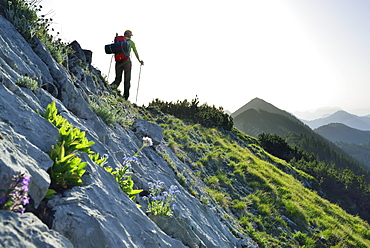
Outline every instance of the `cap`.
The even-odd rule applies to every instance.
[[[126,30],[124,33],[125,36],[128,35],[134,36],[133,35],[131,30]]]

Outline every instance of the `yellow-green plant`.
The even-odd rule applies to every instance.
[[[138,160],[136,157],[145,146],[152,146],[152,140],[147,137],[143,137],[143,145],[136,153],[133,157],[128,157],[124,158],[124,165],[114,169],[109,166],[105,166],[108,158],[107,153],[100,157],[99,153],[95,153],[89,149],[94,143],[93,141],[89,141],[85,136],[85,132],[81,132],[78,128],[74,128],[69,122],[58,114],[55,102],[51,102],[46,109],[44,116],[47,119],[59,129],[60,136],[60,140],[53,148],[50,153],[50,157],[55,162],[49,171],[52,182],[52,187],[56,187],[60,186],[66,188],[69,186],[79,186],[83,183],[81,178],[85,172],[84,167],[88,164],[85,162],[81,162],[81,160],[76,153],[77,151],[85,153],[97,164],[104,167],[106,171],[112,174],[122,190],[133,200],[135,200],[137,194],[143,191],[134,189],[134,182],[131,175],[128,175],[127,171],[131,166],[130,162]],[[52,192],[48,195],[49,199],[53,193]]]
[[[132,167],[128,165],[123,165],[125,166],[114,169],[111,167],[104,167],[106,171],[112,174],[115,178],[121,189],[128,195],[131,200],[135,200],[136,199],[136,195],[142,192],[143,191],[142,189],[136,190],[138,189],[134,189],[134,181],[132,180],[132,176],[127,174],[128,169]]]
[[[84,167],[88,164],[85,162],[81,162],[81,160],[76,153],[73,153],[66,155],[64,145],[57,143],[50,153],[50,157],[54,162],[53,166],[50,168],[50,172],[51,182],[52,186],[60,186],[66,188],[69,186],[81,186],[83,182],[82,182],[81,178],[85,172]]]
[[[55,102],[52,102],[47,108],[44,117],[54,124],[59,129],[60,137],[60,142],[65,148],[65,153],[68,154],[75,151],[80,151],[89,154],[95,153],[89,149],[94,143],[93,141],[89,141],[85,136],[85,132],[83,131],[81,132],[79,128],[74,128],[72,124],[71,124],[64,118],[57,114],[57,111]]]
[[[47,106],[45,114],[42,116],[46,119],[58,128],[58,129],[62,127],[63,126],[68,124],[68,122],[66,119],[59,115],[56,107],[56,103],[53,101]]]
[[[75,128],[74,129],[71,124],[62,126],[59,130],[60,136],[60,141],[64,146],[66,150],[65,152],[68,154],[73,152],[76,151],[85,152],[83,153],[90,154],[94,152],[90,150],[90,147],[96,142],[90,141],[85,137],[85,132],[83,131],[81,132],[79,128]]]
[[[59,129],[60,137],[60,141],[54,145],[49,154],[50,157],[54,162],[53,166],[49,169],[52,187],[61,187],[66,188],[70,186],[78,186],[82,185],[82,180],[81,178],[85,172],[84,168],[88,164],[82,161],[76,154],[77,151],[83,152],[89,154],[93,154],[89,147],[95,143],[92,141],[88,141],[85,136],[85,132],[81,132],[78,128],[74,128],[69,122],[58,114],[54,100],[52,103],[47,106],[44,116],[47,119]]]

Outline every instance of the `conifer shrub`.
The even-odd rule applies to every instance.
[[[213,105],[212,107],[207,105],[208,104],[199,105],[199,99],[195,98],[190,102],[185,99],[184,101],[170,102],[165,102],[158,99],[153,100],[149,105],[149,107],[155,107],[164,113],[170,114],[176,117],[184,120],[189,121],[195,124],[201,124],[202,126],[210,128],[219,127],[229,131],[233,128],[233,118],[224,112],[222,107],[217,108]]]

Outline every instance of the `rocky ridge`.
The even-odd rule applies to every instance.
[[[31,200],[26,213],[22,215],[0,210],[0,245],[6,247],[173,247],[256,247],[251,239],[233,230],[232,226],[185,190],[177,181],[173,170],[155,148],[160,145],[170,156],[180,170],[188,167],[162,141],[161,127],[136,117],[135,124],[130,128],[116,124],[107,126],[91,109],[89,103],[89,95],[99,95],[107,92],[107,88],[98,71],[91,65],[92,57],[91,51],[83,50],[76,41],[70,45],[74,51],[64,66],[57,63],[43,44],[39,41],[32,48],[10,23],[0,15],[0,165],[0,188],[4,189],[9,185],[12,176],[20,171],[24,171],[31,176],[29,191]],[[137,188],[148,190],[148,182],[162,181],[167,185],[177,185],[181,192],[176,201],[177,209],[173,217],[149,216],[122,192],[114,178],[101,167],[92,162],[87,155],[80,154],[81,158],[88,163],[81,187],[74,187],[56,196],[45,205],[44,197],[50,184],[50,178],[47,170],[54,164],[47,154],[59,138],[58,129],[40,115],[52,101],[56,102],[58,112],[74,126],[85,132],[88,139],[95,142],[91,149],[98,153],[109,155],[108,163],[113,166],[121,164],[123,157],[132,155],[141,148],[143,136],[150,136],[153,140],[156,146],[143,148],[138,162],[132,164],[132,175]],[[17,79],[23,76],[34,78],[39,84],[39,89],[33,90],[17,86]],[[39,208],[49,209],[44,218],[34,214]],[[128,103],[128,108],[134,107]]]

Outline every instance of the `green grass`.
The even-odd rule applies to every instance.
[[[235,129],[228,133],[203,127],[199,125],[187,125],[182,121],[168,115],[161,125],[164,130],[164,136],[166,141],[177,147],[177,155],[181,149],[182,158],[186,155],[196,171],[196,176],[207,185],[205,189],[209,197],[220,207],[224,208],[230,218],[243,228],[240,231],[250,234],[261,247],[370,247],[370,225],[358,217],[353,216],[347,213],[339,207],[322,198],[315,192],[304,187],[300,180],[314,181],[314,178],[266,152],[260,147],[255,139]]]

